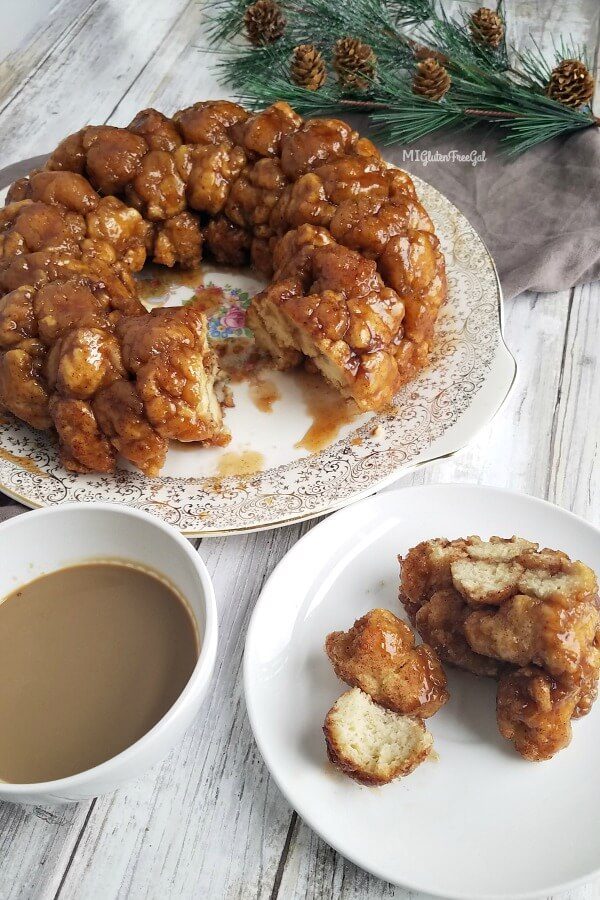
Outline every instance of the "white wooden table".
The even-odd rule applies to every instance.
[[[245,712],[241,678],[242,654],[247,621],[266,576],[311,523],[268,533],[196,542],[214,580],[220,612],[220,649],[212,689],[200,715],[184,741],[159,768],[114,795],[60,809],[0,804],[0,898],[61,898],[111,900],[115,898],[228,898],[281,898],[407,898],[410,894],[365,874],[326,846],[292,811],[271,780],[256,749]],[[50,150],[62,137],[87,122],[126,124],[140,108],[152,105],[168,113],[199,99],[226,95],[207,72],[202,6],[195,0],[59,0],[46,21],[0,68],[0,166]],[[598,523],[600,512],[600,479],[594,466],[600,435],[597,418],[600,402],[600,283],[553,295],[524,294],[506,305],[506,340],[518,362],[518,378],[511,397],[494,421],[470,446],[452,459],[437,462],[404,479],[402,484],[459,481],[505,486],[546,498]],[[545,48],[552,46],[552,37],[572,33],[598,55],[600,16],[599,0],[507,0],[510,28],[515,41],[533,33]],[[564,894],[571,900],[600,899],[600,882]]]

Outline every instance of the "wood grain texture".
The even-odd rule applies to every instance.
[[[27,82],[32,81],[43,68],[51,53],[58,53],[67,40],[80,29],[96,0],[59,0],[51,9],[46,19],[39,23],[24,45],[17,48],[4,60],[0,64],[0,111],[3,112]]]
[[[109,120],[115,108],[161,46],[171,30],[186,11],[196,5],[192,0],[178,0],[143,2],[139,0],[96,0],[62,35],[30,78],[24,78],[9,97],[1,116],[0,157],[5,165],[14,160],[50,150],[67,134],[92,121],[97,123]]]
[[[0,803],[0,900],[148,898],[298,900],[406,898],[417,896],[369,876],[332,851],[292,812],[268,775],[255,747],[244,706],[241,678],[243,645],[248,619],[264,580],[295,541],[310,528],[310,524],[252,536],[202,541],[199,550],[213,577],[219,605],[220,627],[219,657],[210,696],[185,740],[162,765],[115,795],[85,804],[61,808],[23,808]],[[31,40],[0,67],[0,165],[52,148],[63,135],[89,121],[125,124],[142,106],[155,105],[168,113],[195,100],[225,95],[206,67],[212,62],[203,38],[203,6],[194,0],[62,0]],[[600,485],[595,465],[600,435],[593,416],[600,405],[600,288],[597,284],[554,295],[522,295],[505,309],[505,339],[518,361],[519,373],[512,395],[495,419],[469,446],[454,457],[421,468],[401,484],[459,481],[485,483],[543,496],[598,522]],[[547,50],[554,36],[570,32],[593,51],[599,46],[600,8],[597,0],[506,0],[511,31],[519,45],[532,33]],[[561,900],[598,900],[599,883],[563,894]]]

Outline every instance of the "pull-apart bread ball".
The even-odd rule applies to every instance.
[[[327,714],[323,728],[329,759],[339,769],[354,780],[364,785],[383,785],[398,777],[408,775],[429,755],[433,741],[421,719],[397,714],[377,704],[365,693],[356,687],[342,695]]]
[[[414,635],[408,625],[386,609],[374,609],[361,618],[346,632],[332,632],[326,638],[326,652],[338,677],[353,687],[359,687],[381,705],[396,712],[427,718],[435,714],[448,699],[445,674],[434,650],[425,643],[415,647]]]
[[[442,659],[474,673],[499,677],[497,713],[501,733],[515,744],[517,751],[530,760],[546,759],[567,745],[571,738],[571,719],[587,714],[596,697],[600,667],[600,618],[597,578],[589,567],[559,551],[538,548],[538,544],[516,537],[508,539],[494,537],[487,541],[472,537],[452,541],[437,539],[420,543],[402,559],[400,599],[422,637],[436,649]]]
[[[229,127],[229,133],[233,142],[242,148],[251,160],[261,157],[279,157],[281,153],[282,142],[285,137],[297,131],[302,124],[303,120],[287,103],[279,101],[273,104],[264,110],[249,116],[241,116]]]
[[[402,341],[404,306],[395,292],[385,286],[377,272],[375,263],[336,243],[325,230],[304,226],[290,233],[279,244],[275,256],[277,268],[271,285],[254,298],[249,315],[249,323],[259,343],[266,347],[281,368],[294,365],[303,357],[309,358],[317,368],[344,396],[351,397],[361,409],[381,409],[390,403],[402,380],[396,356]]]
[[[10,412],[34,428],[43,430],[51,427],[52,422],[49,409],[49,390],[43,377],[44,356],[39,344],[35,342],[24,343],[20,346],[0,353],[0,408]]]
[[[516,749],[523,757],[534,761],[548,759],[569,744],[572,736],[571,720],[574,716],[579,691],[575,684],[554,679],[541,668],[533,666],[508,670],[499,680],[497,699],[497,717],[499,729],[503,737],[513,742]]]
[[[407,775],[429,755],[433,741],[422,720],[435,714],[448,699],[445,674],[434,650],[425,644],[415,647],[414,636],[409,626],[386,609],[374,609],[356,621],[348,631],[332,632],[326,638],[325,649],[337,676],[353,688],[341,696],[327,714],[323,727],[329,760],[350,777],[364,784],[384,784],[400,776]]]
[[[127,127],[88,125],[61,141],[44,168],[13,184],[0,217],[0,404],[34,427],[58,429],[63,463],[76,471],[110,471],[119,452],[150,475],[160,471],[168,439],[220,444],[228,440],[214,386],[218,365],[207,347],[204,314],[189,313],[193,342],[170,341],[176,316],[143,313],[133,276],[148,258],[167,266],[196,267],[206,251],[220,263],[252,266],[273,282],[252,301],[249,317],[257,341],[280,366],[293,366],[309,358],[331,383],[363,409],[382,409],[427,360],[437,314],[446,292],[443,258],[432,225],[407,174],[385,166],[374,146],[344,123],[333,119],[304,120],[282,101],[252,115],[237,104],[220,100],[196,103],[168,117],[153,109],[142,110]],[[165,333],[148,358],[136,368],[126,359],[106,369],[108,352],[100,352],[102,364],[92,373],[93,341],[107,349],[145,331]],[[138,317],[130,333],[118,321]]]
[[[208,348],[206,318],[194,305],[156,310],[153,314],[123,319],[117,327],[126,368],[135,378],[138,393],[143,403],[147,418],[162,437],[180,441],[222,445],[229,441],[229,433],[224,429],[221,408],[214,391],[214,383],[218,372],[215,354]]]
[[[90,471],[109,472],[114,470],[116,463],[116,452],[109,438],[103,434],[90,403],[56,394],[50,398],[50,408],[53,424],[58,434],[60,445],[60,456],[62,465],[70,471],[81,473]]]
[[[284,174],[292,181],[325,163],[336,158],[349,155],[379,157],[378,151],[368,139],[362,138],[345,123],[335,119],[312,119],[304,122],[300,127],[283,137],[281,141],[281,163]]]

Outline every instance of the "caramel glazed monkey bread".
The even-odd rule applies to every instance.
[[[473,536],[458,540],[435,539],[417,544],[401,561],[400,601],[420,634],[443,661],[473,673],[497,678],[497,721],[500,732],[524,758],[534,761],[548,759],[568,745],[571,739],[571,720],[588,714],[597,696],[600,671],[600,604],[597,579],[593,571],[581,561],[573,561],[563,552],[545,548],[519,537],[506,538],[492,537],[488,542]]]
[[[44,168],[12,184],[0,219],[0,406],[35,428],[57,430],[62,464],[72,471],[113,471],[118,453],[151,476],[163,466],[169,439],[219,445],[229,441],[218,396],[220,377],[216,357],[208,345],[205,313],[192,306],[146,312],[138,298],[134,276],[147,259],[166,266],[196,267],[205,251],[219,263],[237,266],[249,263],[271,283],[253,299],[248,318],[257,342],[282,369],[307,359],[362,410],[381,410],[427,360],[437,314],[446,294],[445,265],[430,218],[420,204],[408,174],[385,166],[374,146],[339,120],[303,120],[282,101],[253,116],[234,102],[199,102],[169,118],[152,109],[141,111],[127,128],[90,125],[63,140]]]

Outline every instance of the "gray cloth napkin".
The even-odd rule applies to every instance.
[[[26,511],[25,507],[0,494],[0,523],[18,514]]]
[[[395,145],[383,148],[385,158],[432,184],[450,199],[474,226],[488,247],[497,266],[505,298],[510,298],[528,289],[542,292],[564,290],[600,277],[600,134],[597,128],[590,128],[564,138],[557,138],[510,160],[498,150],[498,136],[484,127],[465,131],[437,134],[410,146]],[[454,151],[464,157],[485,153],[485,158],[474,165],[470,160],[445,158]],[[440,154],[428,162],[427,154]]]

